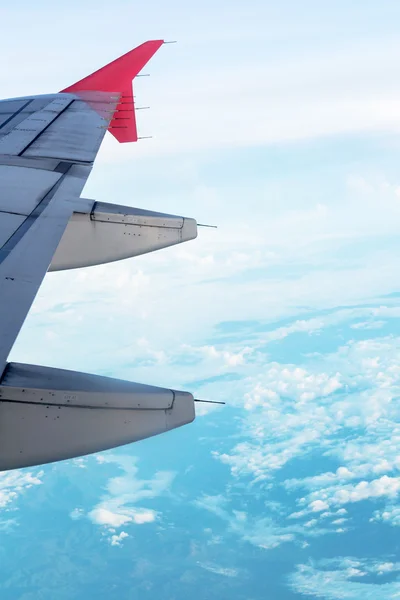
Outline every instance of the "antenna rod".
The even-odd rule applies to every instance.
[[[217,401],[204,400],[198,399],[194,399],[195,402],[208,403],[224,405],[226,404],[225,402]]]

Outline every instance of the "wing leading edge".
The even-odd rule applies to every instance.
[[[88,200],[80,197],[107,128],[120,142],[138,141],[132,87],[132,80],[164,42],[158,39],[143,44],[57,94],[0,101],[0,315],[0,470],[54,461],[135,441],[191,422],[195,417],[193,396],[189,393],[37,366],[7,363],[8,356],[48,268],[72,268],[127,258],[193,239],[197,236],[197,224],[193,219]],[[173,398],[166,405],[162,398]]]

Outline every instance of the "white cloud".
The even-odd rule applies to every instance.
[[[385,324],[385,321],[366,321],[364,322],[358,322],[351,325],[351,328],[354,329],[373,330],[382,328]]]
[[[115,534],[115,530],[123,526],[128,526],[129,524],[142,525],[153,523],[157,518],[159,513],[151,508],[142,506],[142,503],[150,503],[152,499],[168,492],[175,474],[168,472],[156,472],[152,478],[147,480],[138,478],[139,470],[137,466],[135,457],[124,455],[103,454],[97,457],[99,464],[115,464],[123,473],[110,478],[107,483],[106,488],[107,492],[98,503],[88,514],[88,518],[95,524],[107,528],[110,534]],[[119,544],[120,540],[117,536],[115,544]]]
[[[304,510],[300,511],[297,511],[288,515],[288,519],[297,519],[302,518],[308,514],[308,511]],[[324,514],[320,516],[324,517],[324,515],[330,515],[330,513],[324,513]]]
[[[309,596],[326,600],[335,600],[339,599],[356,600],[363,598],[373,598],[377,600],[389,600],[399,597],[400,587],[397,581],[376,583],[362,581],[367,574],[377,574],[381,576],[400,570],[399,564],[379,561],[370,561],[349,557],[333,560],[326,560],[311,564],[298,565],[296,571],[290,578],[291,587],[295,592]]]
[[[117,534],[112,535],[111,538],[110,542],[112,546],[121,546],[121,542],[126,538],[129,537],[127,533],[123,531],[121,531],[120,534],[117,535]]]
[[[204,495],[197,499],[194,502],[197,507],[201,508],[213,513],[222,518],[226,518],[227,514],[225,508],[227,500],[224,496],[220,494],[221,495]]]
[[[72,510],[70,514],[71,519],[75,520],[79,520],[80,519],[84,516],[84,512],[83,509],[79,508],[76,508]]]
[[[95,523],[99,525],[104,525],[116,528],[122,525],[132,521],[133,517],[131,515],[116,513],[113,512],[104,508],[97,508],[92,510],[89,514],[89,518]]]
[[[238,573],[238,570],[234,568],[222,567],[213,563],[206,563],[197,561],[198,566],[210,572],[227,577],[237,577]]]
[[[310,447],[323,443],[322,436],[337,429],[339,424],[334,419],[337,403],[329,397],[342,388],[341,376],[336,373],[332,376],[326,373],[314,373],[292,365],[282,365],[272,363],[266,366],[265,371],[254,380],[249,379],[245,382],[252,385],[252,391],[244,393],[245,407],[250,413],[246,421],[245,436],[249,441],[238,443],[231,453],[213,453],[224,463],[230,465],[232,473],[236,476],[248,473],[253,474],[256,480],[262,480]],[[321,398],[327,400],[322,403]]]
[[[293,479],[287,480],[283,483],[287,489],[295,489],[298,487],[304,487],[312,489],[328,486],[340,486],[352,479],[359,479],[366,475],[392,471],[394,466],[392,462],[384,461],[375,463],[365,463],[353,466],[353,470],[351,470],[346,467],[338,467],[335,473],[329,472],[301,479]],[[397,462],[395,458],[393,462]]]
[[[309,502],[308,511],[311,512],[319,512],[331,506],[344,505],[372,499],[385,497],[393,499],[397,497],[400,491],[400,478],[392,478],[385,475],[378,479],[367,481],[362,481],[356,484],[343,484],[338,482],[328,487],[321,487],[307,496],[305,500]],[[289,518],[298,518],[308,513],[305,510],[298,513],[293,513]],[[336,524],[342,524],[347,519],[339,519],[331,523]],[[381,517],[376,516],[374,520],[386,520]],[[299,505],[302,502],[298,501]]]
[[[400,563],[386,562],[382,563],[380,563],[376,565],[375,565],[374,569],[377,573],[378,575],[382,575],[393,572],[400,571]]]
[[[33,486],[41,485],[44,471],[39,471],[35,473],[26,471],[15,470],[13,471],[8,471],[0,473],[0,510],[9,508],[11,504],[17,500],[19,496],[23,494]]]
[[[221,361],[224,366],[229,367],[236,367],[242,365],[246,362],[246,356],[251,355],[253,351],[251,347],[245,347],[237,352],[231,352],[227,350],[218,350],[214,345],[195,348],[191,348],[186,345],[182,348],[186,351],[190,351],[194,354],[199,354],[204,356],[204,358],[213,361]]]
[[[229,506],[230,500],[221,495],[214,496],[206,495],[194,501],[197,507],[211,512],[227,523],[228,531],[236,534],[244,541],[263,549],[270,550],[275,548],[283,544],[294,540],[294,536],[291,528],[278,525],[272,519],[266,518],[255,518],[248,515],[245,519],[243,511],[229,510]]]
[[[330,355],[313,357],[309,367],[264,362],[264,372],[260,374],[261,355],[254,354],[255,367],[251,375],[241,383],[234,382],[233,390],[245,396],[247,413],[242,422],[241,440],[235,442],[232,449],[213,453],[216,458],[228,466],[240,485],[250,477],[253,485],[275,487],[277,483],[277,472],[293,459],[306,456],[308,451],[316,452],[338,463],[336,469],[297,479],[289,479],[283,482],[285,488],[293,494],[302,488],[307,490],[297,497],[298,510],[289,512],[287,523],[299,521],[285,532],[298,538],[307,531],[322,535],[329,532],[344,533],[351,526],[352,518],[343,507],[360,501],[380,499],[396,500],[400,491],[400,461],[398,455],[400,436],[398,428],[400,409],[396,399],[400,391],[400,339],[391,336],[373,340],[351,341]],[[377,513],[374,517],[395,524],[396,515],[395,511],[386,511],[385,517]],[[387,307],[379,307],[375,312],[388,312]],[[342,314],[326,321],[345,319]],[[319,527],[315,520],[325,523],[324,528]],[[347,318],[354,318],[354,313],[350,309]],[[280,509],[286,512],[283,502]],[[304,393],[310,394],[305,400]]]
[[[313,318],[309,319],[302,319],[296,321],[290,325],[277,328],[261,336],[261,343],[280,340],[284,339],[290,335],[296,333],[303,333],[314,334],[320,332],[326,325],[326,320],[319,318]]]
[[[77,466],[79,468],[83,468],[83,469],[87,468],[87,458],[85,457],[78,457],[80,458],[75,458],[71,461],[73,465]]]
[[[320,512],[329,509],[329,505],[327,502],[320,500],[316,500],[312,502],[311,502],[309,507],[312,512]]]
[[[363,481],[355,485],[350,485],[344,486],[340,489],[334,492],[332,499],[333,503],[342,504],[356,502],[367,499],[385,496],[392,498],[396,497],[400,491],[400,477],[393,478],[385,475],[378,479],[373,480],[369,482]]]
[[[241,511],[233,510],[233,513],[238,521],[240,521],[245,522],[247,519],[247,513],[246,513],[243,511]]]
[[[371,521],[383,522],[389,524],[393,526],[400,526],[400,507],[394,506],[390,506],[381,511],[374,511],[374,515],[371,519]]]
[[[316,519],[312,519],[304,523],[304,527],[310,528],[315,526],[316,524],[317,526],[318,520]]]
[[[134,512],[133,519],[136,524],[141,524],[154,522],[156,518],[157,513],[155,511],[149,510],[143,510],[141,511]]]

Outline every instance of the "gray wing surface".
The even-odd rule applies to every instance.
[[[1,101],[0,106],[0,313],[3,317],[0,323],[0,362],[3,371],[9,353],[49,266],[72,213],[79,208],[80,196],[109,123],[109,116],[115,110],[116,102],[110,95],[92,93],[89,98],[85,100],[72,94],[61,94]]]

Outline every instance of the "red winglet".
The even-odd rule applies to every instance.
[[[164,42],[163,40],[154,40],[146,42],[69,87],[65,88],[61,92],[95,91],[114,92],[121,94],[121,100],[114,113],[108,129],[119,142],[132,142],[138,140],[135,114],[132,81],[152,57]]]

